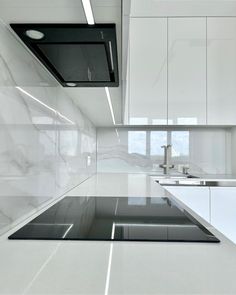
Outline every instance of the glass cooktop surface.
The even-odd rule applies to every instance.
[[[201,224],[186,211],[175,202],[168,198],[124,197],[66,197],[54,205],[10,236],[9,239],[26,239],[49,240],[82,240],[147,241],[194,242],[219,242],[219,240]]]

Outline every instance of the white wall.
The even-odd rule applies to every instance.
[[[43,68],[27,50],[4,25],[0,22],[0,232],[4,231],[15,222],[37,209],[45,203],[58,197],[87,178],[96,171],[96,130],[89,120],[84,116],[69,96],[65,94],[62,88]]]
[[[172,162],[177,170],[178,165],[188,164],[190,167],[190,172],[203,174],[207,173],[214,174],[220,174],[231,173],[231,161],[230,157],[231,145],[231,136],[230,129],[218,128],[194,128],[176,129],[164,128],[160,129],[150,128],[130,128],[99,128],[97,131],[97,153],[98,161],[97,166],[98,172],[158,172],[163,173],[158,164],[163,163],[163,151],[160,147],[165,144],[172,143]]]

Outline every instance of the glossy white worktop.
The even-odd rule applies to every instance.
[[[141,174],[126,174],[110,173],[112,174],[105,173],[101,173],[95,175],[72,190],[66,195],[71,196],[118,196],[131,197],[135,196],[148,197],[160,197],[165,196],[165,190],[155,182],[149,175]]]
[[[235,280],[236,268],[236,246],[207,224],[203,222],[222,242],[218,244],[200,243],[134,242],[109,242],[65,241],[61,242],[53,241],[25,241],[7,240],[7,236],[16,230],[16,228],[0,238],[0,294],[77,294],[118,294],[221,294],[236,294],[236,284]],[[127,196],[131,197],[140,196],[150,196],[161,197],[168,194],[162,187],[154,182],[152,178],[147,175],[135,174],[98,174],[89,179],[69,193],[68,196]]]

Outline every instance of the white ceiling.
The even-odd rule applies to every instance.
[[[0,17],[6,24],[15,23],[39,22],[40,23],[86,23],[86,19],[81,0],[0,0]],[[63,88],[73,99],[84,113],[87,115],[96,126],[112,126],[113,124],[111,115],[104,87],[94,88]],[[119,60],[119,72],[121,73],[121,8],[122,10],[121,0],[91,0],[92,9],[94,14],[95,22],[100,23],[116,23],[117,29],[118,56]],[[116,123],[121,123],[122,95],[122,86],[114,88],[109,88],[111,97],[112,104],[114,111]],[[120,76],[120,85],[121,83],[121,75]]]

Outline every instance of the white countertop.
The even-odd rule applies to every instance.
[[[24,223],[0,238],[0,294],[51,294],[105,294],[142,294],[146,295],[153,294],[236,294],[236,246],[199,217],[190,212],[222,241],[218,244],[203,243],[153,242],[106,242],[84,241],[25,241],[7,240],[8,236]],[[122,196],[126,197],[145,196],[159,197],[168,196],[167,192],[148,175],[136,174],[99,174],[92,177],[70,192],[67,196]]]

